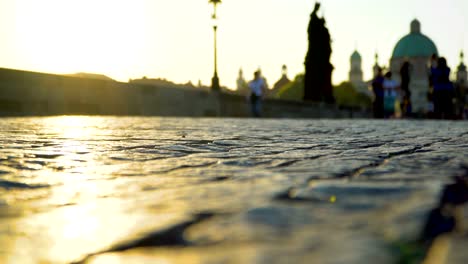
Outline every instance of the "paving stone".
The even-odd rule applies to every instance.
[[[67,263],[78,261],[93,263],[269,263],[396,263],[406,256],[395,247],[418,239],[430,211],[436,206],[443,187],[468,167],[468,122],[393,120],[316,120],[294,119],[216,119],[113,117],[44,117],[0,119],[0,242],[0,263]],[[447,263],[463,263],[468,261],[464,248],[466,233],[454,237],[447,255]]]

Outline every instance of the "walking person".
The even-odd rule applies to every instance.
[[[438,58],[437,54],[432,54],[428,64],[428,73],[429,89],[427,95],[428,104],[427,105],[427,117],[430,118],[434,118],[435,116],[434,101],[434,94],[433,73],[437,67],[437,62]]]
[[[398,86],[396,81],[392,79],[392,74],[390,71],[385,74],[384,82],[383,80],[384,100],[384,117],[386,118],[390,118],[394,116],[395,112],[395,104],[397,96],[397,88]]]
[[[402,94],[401,103],[402,118],[403,117],[407,117],[411,115],[411,93],[409,88],[410,78],[411,68],[411,64],[406,60],[402,65],[400,69],[401,82],[400,86]]]
[[[266,93],[266,84],[265,79],[261,77],[261,75],[260,71],[255,71],[254,74],[254,79],[248,83],[249,88],[250,90],[249,99],[251,107],[252,115],[255,117],[260,117],[261,115],[262,100],[264,96]]]
[[[374,94],[373,109],[374,118],[383,118],[384,116],[384,95],[383,86],[384,78],[382,74],[382,69],[378,66],[376,75],[372,83],[372,89]]]
[[[437,62],[437,67],[433,68],[431,72],[431,75],[433,87],[433,91],[434,109],[435,117],[439,119],[453,119],[453,110],[454,87],[452,83],[449,79],[450,73],[450,69],[447,65],[446,59],[444,57],[440,57]]]

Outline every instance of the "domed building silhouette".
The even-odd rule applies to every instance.
[[[350,62],[349,81],[357,92],[365,95],[371,97],[372,95],[371,91],[368,88],[368,83],[364,81],[363,77],[362,64],[362,58],[360,54],[356,49],[352,54],[350,58]]]
[[[464,53],[462,50],[460,53],[460,63],[457,68],[457,79],[456,81],[458,85],[466,86],[468,80],[467,69],[466,65],[464,63]]]
[[[267,95],[267,97],[272,98],[278,97],[277,96],[278,94],[282,87],[283,87],[290,83],[291,81],[287,76],[287,67],[286,65],[282,65],[281,72],[282,74],[279,80],[273,85],[272,89],[268,90]]]
[[[356,85],[360,85],[363,81],[362,63],[362,59],[361,56],[357,50],[355,50],[352,54],[350,58],[351,68],[349,74],[349,78],[350,82]]]
[[[468,74],[466,65],[464,63],[464,53],[462,50],[460,53],[460,62],[458,66],[457,65],[456,79],[455,83],[457,99],[456,104],[456,109],[455,114],[461,118],[468,119]]]
[[[400,69],[404,62],[407,61],[411,64],[410,81],[409,88],[411,92],[411,97],[413,112],[419,113],[423,113],[426,111],[428,102],[427,99],[427,95],[429,91],[428,70],[428,62],[433,54],[438,55],[438,51],[434,42],[428,37],[421,32],[421,23],[416,19],[411,22],[410,29],[410,33],[399,40],[394,48],[390,62],[390,68],[396,80],[400,81]]]

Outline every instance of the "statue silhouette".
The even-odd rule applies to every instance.
[[[331,75],[333,68],[332,64],[330,63],[331,49],[331,38],[328,30],[325,25],[325,19],[318,17],[317,13],[320,7],[320,3],[318,1],[314,7],[308,28],[308,36],[309,42],[308,51],[305,60],[304,99],[304,100],[317,101],[323,101],[333,103],[334,101],[331,80]]]

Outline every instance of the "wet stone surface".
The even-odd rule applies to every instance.
[[[333,263],[397,263],[399,255],[392,246],[395,242],[418,237],[428,212],[437,202],[442,187],[468,165],[468,122],[347,120],[291,120],[148,118],[110,117],[38,117],[32,118],[0,118],[0,263]],[[450,260],[468,260],[468,254],[456,248],[468,243],[466,235],[459,235],[450,255]]]

